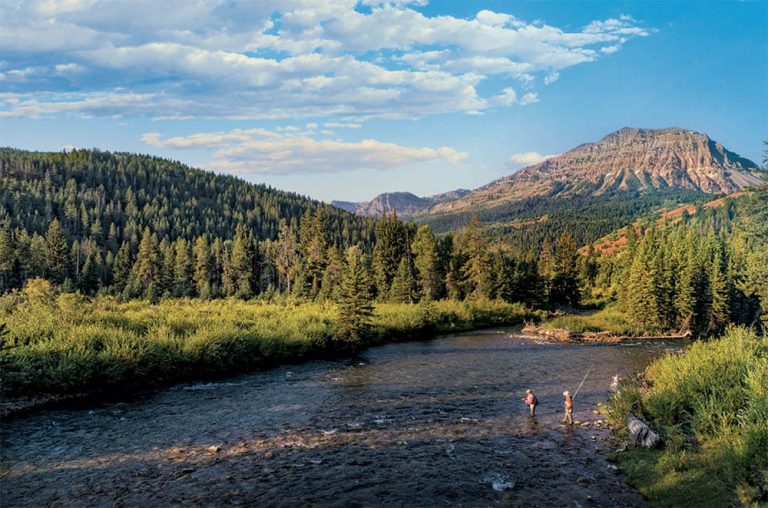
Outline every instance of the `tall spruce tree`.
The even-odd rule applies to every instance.
[[[212,297],[212,287],[213,283],[212,279],[213,265],[210,249],[207,240],[202,235],[196,239],[193,249],[194,267],[193,280],[197,293],[201,298],[206,299]]]
[[[410,247],[407,245],[405,228],[403,224],[398,218],[396,213],[390,214],[385,213],[376,222],[375,231],[376,239],[373,251],[373,259],[372,264],[377,292],[380,299],[386,299],[390,293],[390,288],[402,258]]]
[[[133,264],[133,261],[129,244],[127,242],[123,242],[117,252],[117,254],[114,259],[112,270],[113,276],[113,283],[115,291],[118,294],[122,293],[128,283]]]
[[[69,250],[66,237],[59,221],[54,219],[49,226],[45,236],[45,249],[47,277],[54,282],[61,283],[69,276]]]
[[[174,255],[175,253],[173,276],[173,295],[176,297],[189,297],[193,296],[195,287],[193,279],[193,262],[187,241],[183,237],[175,242]]]
[[[578,280],[578,252],[573,238],[567,230],[558,239],[556,243],[553,259],[553,263],[549,294],[550,303],[554,305],[559,305],[578,306],[580,295]]]
[[[156,236],[146,227],[143,232],[135,264],[133,270],[142,295],[154,303],[161,296],[159,292],[158,287],[161,281],[161,273],[162,269],[160,252]]]
[[[340,316],[340,335],[342,339],[352,346],[357,345],[370,325],[369,321],[373,310],[371,297],[369,292],[370,284],[368,273],[361,249],[355,245],[347,249],[346,256],[346,267],[340,290],[339,312]]]
[[[468,224],[457,238],[457,242],[466,260],[462,268],[462,273],[466,286],[465,291],[470,298],[493,298],[493,279],[490,268],[491,257],[489,250],[489,241],[482,227],[479,215],[474,215]]]
[[[423,225],[418,228],[413,238],[412,247],[414,258],[414,264],[417,274],[418,291],[422,299],[429,301],[439,298],[442,293],[442,283],[443,277],[440,268],[440,259],[438,249],[438,243],[436,238],[429,226]]]
[[[408,256],[403,256],[398,267],[398,270],[392,282],[390,292],[390,300],[397,303],[415,303],[415,299],[416,285],[411,264]]]

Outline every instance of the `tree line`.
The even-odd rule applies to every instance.
[[[43,235],[6,225],[0,232],[0,291],[22,287],[29,278],[46,278],[64,291],[78,291],[87,295],[110,294],[126,299],[140,298],[155,301],[162,297],[237,298],[269,298],[279,295],[291,295],[303,299],[340,301],[345,274],[350,271],[357,272],[357,279],[349,284],[365,288],[364,295],[372,300],[409,303],[447,298],[460,300],[468,298],[497,299],[534,305],[577,305],[579,298],[580,257],[573,240],[567,232],[552,246],[547,245],[542,255],[532,251],[522,255],[511,254],[494,245],[477,217],[456,234],[438,238],[428,226],[405,223],[394,214],[385,214],[374,222],[374,240],[369,248],[363,244],[344,247],[335,243],[333,222],[322,208],[304,215],[297,226],[281,219],[275,238],[260,240],[255,232],[242,225],[236,225],[232,239],[200,235],[190,241],[182,237],[171,241],[146,226],[137,245],[125,239],[114,252],[93,238],[71,239],[58,219],[52,219]]]
[[[588,259],[584,264],[592,269],[587,281],[593,285],[614,288],[620,306],[637,326],[645,330],[689,330],[695,335],[719,335],[729,323],[757,325],[768,316],[768,191],[760,190],[740,200],[727,200],[724,206],[710,208],[698,207],[692,216],[686,210],[676,222],[661,225],[629,226],[626,231],[626,246],[620,256]]]

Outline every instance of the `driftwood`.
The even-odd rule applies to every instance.
[[[650,429],[648,425],[630,413],[627,417],[627,427],[629,432],[630,438],[635,445],[644,447],[645,448],[653,448],[661,443],[661,439],[659,435]]]
[[[627,341],[648,340],[681,340],[690,338],[693,334],[689,331],[679,335],[633,336],[628,336],[616,335],[608,331],[598,332],[585,332],[581,333],[572,331],[564,328],[558,328],[550,329],[526,322],[522,330],[523,334],[534,335],[550,340],[560,342],[580,342],[615,343]]]

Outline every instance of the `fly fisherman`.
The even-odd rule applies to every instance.
[[[573,398],[578,394],[587,378],[594,367],[594,363],[588,370],[585,374],[578,387],[573,395],[567,390],[563,392],[564,400],[564,412],[565,410],[564,418],[562,422],[563,424],[572,425],[574,424],[573,415]]]
[[[538,404],[538,400],[531,390],[532,389],[526,389],[526,396],[522,400],[528,405],[530,412],[530,416],[533,417],[535,416],[535,408]]]
[[[564,403],[565,415],[562,423],[570,425],[574,425],[573,414],[573,399],[569,391],[566,390],[563,394],[565,398]]]

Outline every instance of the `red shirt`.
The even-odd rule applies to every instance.
[[[536,402],[536,398],[533,393],[529,393],[526,397],[525,402],[529,405],[534,405]]]

